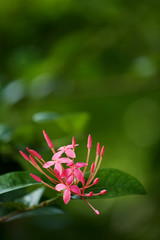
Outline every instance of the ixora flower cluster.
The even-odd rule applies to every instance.
[[[99,216],[99,211],[94,208],[86,199],[86,198],[94,196],[102,195],[106,193],[105,189],[96,194],[92,192],[86,193],[85,194],[85,190],[97,184],[100,178],[94,178],[100,166],[104,153],[105,147],[100,148],[100,143],[97,143],[97,145],[95,161],[91,164],[89,177],[87,181],[85,181],[84,175],[86,171],[89,161],[90,151],[92,147],[92,142],[91,135],[88,136],[88,141],[87,146],[88,150],[86,162],[80,162],[74,163],[74,159],[76,158],[75,149],[78,144],[75,143],[75,137],[72,138],[72,144],[70,145],[60,147],[56,152],[54,148],[53,144],[48,136],[44,130],[43,134],[46,141],[53,154],[52,160],[47,162],[43,159],[41,155],[34,150],[26,148],[29,154],[29,158],[24,152],[20,151],[20,152],[24,159],[30,162],[38,171],[44,175],[50,180],[51,184],[46,183],[39,177],[31,173],[31,177],[35,179],[38,182],[40,182],[50,188],[59,192],[63,193],[63,198],[65,205],[70,201],[71,195],[77,195],[87,203],[94,211]],[[81,187],[79,187],[79,182],[81,182]],[[83,171],[79,170],[83,168]],[[41,169],[40,165],[43,167]]]

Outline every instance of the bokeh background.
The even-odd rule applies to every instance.
[[[87,135],[91,132],[94,148],[98,140],[107,147],[102,166],[117,168],[136,176],[144,185],[148,196],[133,196],[103,200],[92,200],[92,204],[102,213],[96,217],[89,207],[80,201],[71,201],[65,208],[66,214],[52,215],[16,220],[1,226],[1,239],[73,239],[92,238],[132,240],[160,240],[160,210],[159,206],[160,194],[159,186],[160,174],[160,68],[160,3],[156,0],[129,1],[125,0],[32,0],[7,0],[0,2],[0,167],[0,174],[24,169],[29,170],[29,165],[20,157],[19,150],[24,150],[25,146],[31,147],[50,158],[42,133],[44,128],[56,146],[70,143],[73,134],[80,145],[77,150],[78,160],[83,161],[87,153],[86,146]],[[91,153],[94,158],[95,149]]]

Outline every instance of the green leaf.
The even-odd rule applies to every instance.
[[[0,194],[6,193],[11,191],[27,187],[33,185],[37,185],[38,183],[41,187],[42,184],[35,181],[29,174],[29,172],[22,171],[20,172],[13,172],[5,174],[0,176]]]
[[[38,204],[44,192],[45,188],[44,187],[40,187],[42,188],[39,188],[34,191],[23,196],[23,197],[16,200],[15,201],[23,204],[27,207],[31,207]]]
[[[99,181],[98,184],[95,185],[87,190],[85,191],[88,192],[93,191],[93,193],[98,193],[102,190],[106,188],[107,192],[106,194],[95,197],[96,198],[110,198],[123,196],[127,195],[140,194],[146,194],[146,192],[142,184],[134,177],[129,174],[117,169],[114,169],[110,168],[108,169],[103,169],[99,170],[96,176],[97,177],[99,177]],[[86,173],[86,179],[88,179],[89,173]]]

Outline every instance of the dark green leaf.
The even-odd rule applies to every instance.
[[[41,184],[37,182],[30,176],[28,172],[24,172],[23,171],[19,172],[14,172],[5,174],[0,176],[0,194],[6,193],[11,191],[27,187],[33,185],[39,184],[41,187]]]
[[[146,192],[144,188],[140,182],[134,177],[129,174],[117,169],[111,169],[103,169],[99,170],[96,177],[99,177],[99,181],[98,184],[95,185],[87,190],[85,191],[88,192],[93,191],[93,193],[99,193],[101,190],[106,189],[107,191],[107,193],[99,196],[101,198],[110,198],[123,196],[127,195],[138,194],[146,194]],[[89,174],[87,172],[86,177],[87,180]]]

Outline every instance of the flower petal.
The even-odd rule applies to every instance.
[[[69,149],[73,148],[72,144],[68,145],[67,144],[66,148]]]
[[[72,158],[76,158],[75,152],[74,151],[70,149],[66,149],[65,153],[66,153],[67,156]]]
[[[71,187],[70,185],[70,190],[78,195],[81,195],[81,192],[78,186],[76,185],[72,185]]]
[[[55,160],[61,156],[64,151],[60,151],[56,153],[55,153],[52,158],[52,160]]]
[[[66,185],[61,183],[59,185],[58,183],[55,187],[56,190],[59,191],[64,190],[66,187]]]
[[[74,166],[74,162],[73,161],[69,163],[68,162],[67,166],[70,167]]]
[[[77,179],[78,177],[79,181],[83,181],[84,176],[83,175],[82,171],[78,169],[74,169],[74,173]]]
[[[71,144],[69,145],[67,145],[66,148],[69,149],[73,148],[73,145]],[[80,144],[75,144],[75,146],[78,146]]]
[[[87,163],[81,162],[77,162],[75,165],[75,167],[79,168],[89,165]]]
[[[73,163],[73,161],[71,159],[67,158],[63,157],[65,158],[60,158],[59,161],[59,163]]]
[[[70,168],[68,168],[64,170],[61,175],[62,178],[66,178],[72,173],[72,169]]]
[[[59,170],[58,172],[55,168],[54,171],[58,180],[61,182],[62,182],[62,179],[60,175]]]
[[[43,165],[43,168],[48,168],[56,163],[53,161],[49,161],[47,162]]]
[[[64,203],[66,204],[70,201],[71,195],[71,193],[69,189],[67,189],[69,188],[65,189],[63,196]]]
[[[55,169],[59,172],[60,176],[62,172],[62,167],[60,163],[56,163],[55,165]]]
[[[67,185],[68,185],[72,184],[74,177],[74,175],[72,174],[66,178],[66,181]]]
[[[58,148],[58,151],[64,151],[65,150],[65,146],[60,146],[62,147]]]

